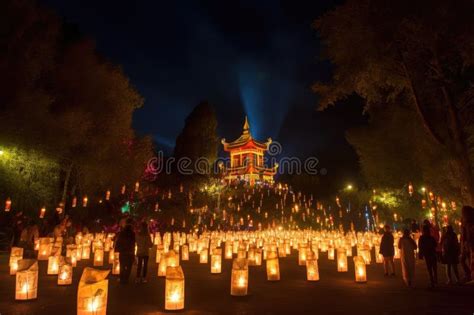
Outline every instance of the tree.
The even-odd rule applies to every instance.
[[[428,142],[433,143],[434,150],[426,154],[423,162],[438,161],[438,152],[444,152],[439,156],[446,157],[437,164],[442,169],[453,169],[451,173],[437,175],[445,179],[455,173],[457,193],[467,203],[474,202],[474,135],[473,131],[474,103],[473,71],[474,51],[474,21],[471,16],[474,6],[472,1],[462,0],[453,2],[440,0],[430,1],[388,1],[350,0],[318,19],[315,24],[326,46],[326,54],[335,66],[332,82],[326,83],[318,82],[313,89],[321,96],[320,105],[321,110],[354,93],[365,99],[367,112],[376,119],[375,111],[385,111],[390,106],[404,106],[416,113],[416,117],[408,122],[422,126]],[[429,177],[423,171],[423,179]],[[403,132],[399,128],[393,132]]]
[[[218,143],[217,130],[217,121],[213,107],[208,102],[200,102],[193,110],[185,120],[185,126],[177,138],[174,153],[175,160],[182,158],[189,158],[192,164],[194,174],[201,172],[195,168],[195,163],[200,159],[204,161],[203,166],[210,170],[217,158]]]
[[[0,85],[0,123],[2,130],[0,137],[0,145],[18,152],[34,151],[44,161],[38,161],[37,166],[46,160],[58,166],[62,189],[53,193],[62,195],[61,200],[66,201],[66,196],[78,193],[93,194],[111,188],[117,188],[124,183],[137,181],[143,173],[146,160],[151,154],[151,139],[137,137],[132,128],[132,112],[143,104],[142,98],[130,83],[120,67],[113,65],[97,54],[91,41],[71,34],[70,28],[66,27],[57,16],[27,0],[7,0],[0,3]]]

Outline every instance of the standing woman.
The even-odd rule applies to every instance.
[[[132,219],[127,219],[126,223],[122,231],[118,234],[115,246],[115,252],[119,252],[120,274],[120,284],[127,284],[129,279],[134,259],[135,241],[135,234],[132,227]]]
[[[411,238],[409,229],[405,229],[402,237],[399,241],[398,246],[400,250],[401,257],[400,258],[402,269],[404,283],[408,286],[412,288],[415,274],[415,251],[417,248],[415,241]]]
[[[394,238],[389,225],[384,225],[384,233],[381,240],[379,253],[383,256],[384,260],[384,275],[386,276],[390,275],[393,276],[395,275],[394,260]]]
[[[419,240],[419,258],[424,259],[426,264],[430,279],[431,287],[434,287],[437,283],[438,279],[437,274],[437,252],[438,244],[435,238],[431,234],[429,226],[425,225],[423,227],[423,233]]]
[[[137,268],[136,281],[137,283],[141,282],[146,283],[147,269],[150,248],[152,248],[153,244],[150,236],[148,226],[146,222],[142,222],[140,226],[140,232],[136,235],[137,251],[137,255],[138,261]]]
[[[448,284],[453,283],[452,278],[452,273],[453,271],[456,279],[455,283],[459,283],[458,263],[459,263],[460,248],[457,236],[453,229],[452,225],[449,225],[446,232],[443,236],[441,240],[442,254],[442,260],[446,265],[446,271],[448,279]]]

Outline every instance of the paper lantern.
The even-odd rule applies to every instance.
[[[307,245],[302,245],[299,247],[298,256],[298,265],[303,266],[307,265],[306,264],[306,260],[307,252],[308,248]]]
[[[163,253],[164,249],[163,251],[163,245],[157,245],[155,260],[156,263],[160,263]]]
[[[247,295],[248,289],[248,263],[247,259],[237,259],[236,257],[233,261],[231,276],[231,295],[236,296],[243,296]]]
[[[183,245],[181,248],[181,260],[185,261],[189,261],[189,247],[187,245]]]
[[[256,248],[255,255],[255,266],[261,266],[262,262],[262,250],[258,248],[257,250]]]
[[[366,264],[370,264],[371,262],[371,253],[370,248],[364,248],[359,251],[359,256],[361,256],[364,260]]]
[[[375,247],[375,253],[376,263],[383,263],[383,256],[384,255],[380,254],[380,247],[381,246],[377,245]]]
[[[40,238],[39,241],[38,256],[38,260],[48,260],[48,259],[51,254],[52,250],[52,246],[51,239],[49,238]]]
[[[179,256],[175,251],[171,250],[166,255],[167,262],[167,266],[175,267],[180,265],[179,260]]]
[[[86,315],[90,314],[99,315],[105,315],[107,308],[108,286],[108,280],[105,280],[109,273],[109,270],[100,270],[86,267],[83,272],[78,286],[77,303],[77,315]]]
[[[200,251],[199,256],[199,262],[202,264],[206,264],[208,261],[208,250],[207,248],[204,248]]]
[[[232,242],[228,241],[225,244],[225,259],[232,259],[233,257],[233,247]]]
[[[400,251],[400,250],[397,245],[394,245],[394,259],[400,259],[401,256]],[[394,243],[394,244],[398,244],[398,243],[397,239]]]
[[[334,247],[329,247],[327,250],[328,256],[328,260],[334,260],[335,258],[335,254]]]
[[[81,259],[87,260],[90,259],[90,250],[91,252],[90,244],[86,244],[88,243],[84,244],[83,243],[82,252]]]
[[[22,259],[18,261],[18,268],[16,273],[16,277],[15,300],[28,300],[37,298],[38,269],[38,264],[36,260],[32,259]]]
[[[72,279],[73,269],[72,265],[67,263],[62,263],[59,269],[58,277],[58,281],[57,284],[60,285],[68,285],[72,284]]]
[[[57,275],[59,271],[59,267],[62,260],[62,256],[51,256],[48,259],[47,275]]]
[[[113,264],[115,256],[115,252],[113,248],[111,249],[110,249],[108,257],[108,262],[109,264]]]
[[[216,274],[221,273],[222,259],[222,250],[219,248],[217,248],[213,250],[211,257],[211,272],[212,274]]]
[[[347,254],[345,249],[343,248],[341,249],[339,249],[337,253],[337,268],[338,272],[347,272],[348,270]]]
[[[164,254],[159,263],[158,267],[158,271],[157,276],[160,277],[164,277],[166,276],[167,260],[165,256],[168,254]]]
[[[12,246],[9,260],[10,274],[11,275],[15,275],[17,270],[18,270],[18,261],[21,259],[23,259],[23,248],[19,247],[13,247]]]
[[[185,282],[183,270],[180,266],[173,267],[169,266],[166,271],[165,294],[165,310],[180,310],[184,308],[185,290]]]
[[[277,253],[274,251],[272,251],[267,254],[266,265],[267,276],[267,280],[272,281],[278,281],[280,280],[279,261]]]
[[[255,266],[256,264],[256,248],[253,246],[249,248],[248,255],[248,265],[251,266]]]
[[[366,272],[366,263],[364,259],[360,256],[356,256],[352,259],[354,260],[355,280],[355,281],[359,283],[363,283],[367,281]]]
[[[93,266],[103,266],[104,258],[104,253],[103,249],[97,249],[94,253],[94,257]]]
[[[319,274],[318,261],[315,257],[314,254],[312,257],[308,257],[306,260],[307,281],[319,281]]]
[[[112,265],[112,274],[115,275],[119,275],[120,273],[120,262],[119,257],[120,253],[115,253],[114,258]]]

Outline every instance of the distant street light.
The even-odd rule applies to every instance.
[[[350,184],[348,185],[347,185],[346,189],[348,190],[352,190],[353,186]]]

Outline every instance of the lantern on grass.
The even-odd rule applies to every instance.
[[[96,249],[96,251],[94,253],[94,259],[93,266],[103,266],[104,257],[104,253],[103,249]]]
[[[185,288],[185,282],[183,270],[180,266],[173,267],[169,266],[166,271],[165,294],[165,310],[180,310],[184,308]]]
[[[266,263],[267,279],[269,281],[279,281],[280,279],[279,262],[277,253],[274,251],[269,251],[267,255]]]
[[[109,264],[113,264],[115,255],[115,252],[113,248],[111,248],[109,252],[108,258],[108,262]]]
[[[352,259],[354,260],[355,280],[356,282],[361,283],[367,282],[366,271],[366,263],[364,259],[360,256],[356,256]]]
[[[256,248],[253,246],[249,248],[248,255],[248,265],[251,266],[255,266],[256,264],[255,259],[256,261]]]
[[[60,285],[68,285],[72,284],[72,277],[73,269],[72,265],[67,263],[62,263],[59,269],[58,277],[58,281],[57,284]]]
[[[313,254],[312,256],[307,258],[306,261],[307,280],[310,281],[319,281],[319,274],[318,261]]]
[[[376,263],[383,263],[383,256],[384,255],[380,254],[380,247],[381,246],[377,245],[375,247],[375,253]]]
[[[91,252],[90,244],[88,243],[84,243],[82,249],[82,254],[81,259],[87,260],[90,259],[90,250]]]
[[[39,241],[38,256],[38,260],[48,260],[48,258],[51,254],[52,250],[52,245],[51,240],[52,239],[44,237],[46,238],[40,238]]]
[[[183,245],[181,248],[181,260],[185,261],[189,261],[189,249],[188,245]]]
[[[109,273],[109,270],[100,270],[86,267],[83,272],[79,283],[77,299],[77,315],[85,315],[89,314],[100,315],[105,315],[107,310],[108,280],[105,280]]]
[[[212,253],[211,258],[211,272],[212,274],[216,274],[221,273],[222,257],[222,250],[219,248],[215,248]]]
[[[179,266],[179,255],[174,251],[172,250],[168,252],[165,257],[166,257],[167,263],[167,267],[169,266],[174,267]]]
[[[257,250],[256,248],[255,255],[255,266],[261,266],[262,262],[262,251],[259,247]]]
[[[206,264],[208,261],[208,249],[206,248],[202,248],[199,254],[200,259],[199,257],[199,262],[202,264]]]
[[[59,271],[59,267],[61,262],[64,261],[62,256],[50,256],[48,259],[47,275],[57,275]]]
[[[248,263],[247,259],[237,259],[236,257],[233,261],[231,276],[231,295],[236,296],[243,296],[247,295],[248,289]]]
[[[365,248],[359,251],[359,255],[363,258],[366,264],[370,264],[371,262],[371,253],[370,248]]]
[[[119,275],[120,273],[120,264],[119,257],[120,253],[115,253],[113,262],[112,267],[112,274],[115,275]]]
[[[337,251],[337,268],[338,272],[347,272],[348,270],[347,254],[345,248],[342,248]]]
[[[32,259],[22,259],[18,261],[18,268],[16,274],[16,279],[15,300],[28,300],[37,298],[38,269],[38,264],[36,260]]]
[[[335,258],[335,254],[334,247],[329,247],[327,251],[328,255],[328,260],[334,260]]]
[[[163,250],[163,245],[157,245],[155,260],[156,263],[160,263],[161,259],[163,255],[164,249]]]
[[[17,270],[18,270],[18,261],[21,259],[23,259],[23,248],[19,247],[12,247],[11,250],[10,258],[9,259],[10,275],[15,275]]]

